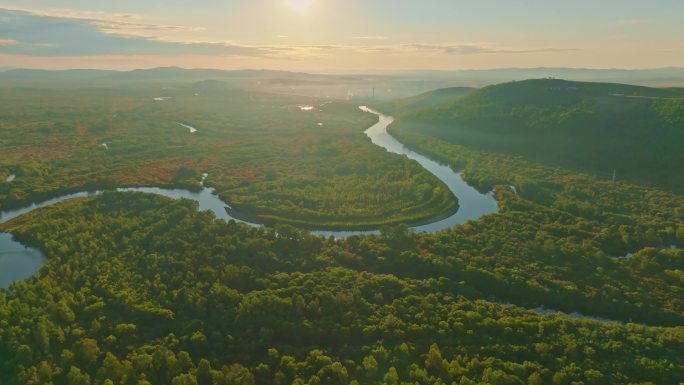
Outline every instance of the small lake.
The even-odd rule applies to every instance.
[[[43,265],[45,258],[41,252],[35,249],[29,248],[13,240],[11,234],[4,233],[0,233],[0,288],[5,288],[9,286],[11,282],[16,281],[23,280],[31,276]]]
[[[387,127],[393,122],[393,118],[372,110],[366,107],[359,107],[364,111],[377,115],[380,120],[365,132],[372,142],[390,152],[406,156],[422,165],[428,171],[444,182],[459,200],[459,210],[444,218],[440,217],[433,222],[423,221],[427,224],[412,227],[417,232],[435,232],[478,219],[484,215],[498,212],[498,204],[491,192],[482,194],[464,181],[459,173],[414,151],[408,149],[387,132]],[[11,281],[29,277],[40,268],[44,260],[42,254],[36,250],[27,248],[12,240],[9,234],[0,234],[0,283],[0,287],[7,287]],[[231,206],[216,195],[214,189],[206,186],[198,192],[185,190],[150,187],[118,188],[117,191],[126,192],[141,192],[159,195],[174,199],[184,198],[198,202],[200,211],[212,211],[217,217],[226,221],[233,220],[255,226],[260,225],[235,218],[229,214],[226,208]],[[46,207],[70,199],[91,197],[99,194],[103,191],[70,193],[25,207],[0,213],[0,224],[39,208]],[[377,234],[380,230],[360,231],[328,231],[318,230],[311,233],[318,235],[342,238],[354,235]],[[207,173],[202,177],[202,183],[206,179]]]

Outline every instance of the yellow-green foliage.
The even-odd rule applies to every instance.
[[[0,173],[16,172],[18,178],[10,184],[0,179],[0,207],[16,206],[69,191],[120,186],[171,186],[198,189],[202,172],[210,173],[207,183],[215,188],[221,197],[242,213],[260,220],[314,227],[369,227],[436,217],[457,205],[456,199],[446,186],[416,163],[374,146],[362,132],[376,121],[377,117],[359,110],[355,104],[339,102],[326,103],[326,99],[278,95],[237,89],[227,84],[203,82],[192,86],[179,86],[167,89],[143,83],[133,86],[99,89],[50,88],[42,89],[7,89],[0,92]],[[193,134],[176,122],[192,125],[199,130]],[[298,105],[317,106],[313,112],[300,111]],[[163,101],[152,100],[160,96],[169,97]]]

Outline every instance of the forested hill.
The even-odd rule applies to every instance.
[[[412,111],[454,101],[474,92],[477,88],[465,87],[451,87],[449,88],[444,88],[432,91],[406,98],[392,100],[376,106],[384,112],[390,114],[400,114],[406,111]]]
[[[429,134],[455,143],[519,155],[536,162],[590,172],[605,177],[611,177],[615,169],[619,179],[654,185],[678,192],[684,192],[684,179],[680,175],[684,157],[681,145],[684,141],[684,91],[680,88],[652,88],[619,84],[576,82],[552,79],[540,79],[508,83],[486,87],[461,98],[457,98],[438,105],[403,112],[400,124],[404,127]]]

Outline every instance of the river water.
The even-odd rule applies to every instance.
[[[418,153],[408,149],[387,132],[387,127],[393,122],[393,118],[372,110],[366,107],[359,107],[364,111],[377,115],[380,120],[365,132],[372,142],[392,153],[400,154],[416,161],[448,186],[460,202],[458,211],[444,218],[440,218],[426,224],[413,227],[418,232],[434,232],[452,227],[498,211],[498,205],[492,192],[482,194],[464,181],[460,175],[449,167],[438,163]],[[24,279],[34,274],[44,262],[44,256],[37,250],[28,248],[13,240],[9,234],[0,233],[0,288],[7,287],[12,281]],[[141,192],[155,194],[175,199],[185,198],[199,202],[199,211],[212,211],[217,217],[227,221],[234,220],[256,226],[260,225],[233,218],[225,209],[231,206],[219,198],[212,187],[204,187],[201,191],[196,192],[180,189],[171,189],[152,187],[137,187],[135,188],[119,188],[118,191],[127,192]],[[70,199],[91,197],[101,193],[101,191],[68,194],[24,207],[0,213],[0,224],[39,208],[46,207]],[[312,231],[315,235],[342,237],[367,234],[377,234],[378,230],[368,231]]]
[[[44,257],[40,251],[26,247],[13,240],[11,234],[0,233],[0,288],[5,288],[12,282],[16,280],[21,280],[33,275],[44,263]]]

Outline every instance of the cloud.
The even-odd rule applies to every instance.
[[[273,45],[259,46],[259,48],[269,52],[265,57],[276,59],[297,60],[303,60],[315,58],[331,57],[335,51],[352,49],[350,46],[334,45]]]
[[[517,49],[513,49],[497,48],[479,44],[463,44],[443,43],[439,44],[429,43],[413,43],[411,44],[404,44],[403,47],[415,50],[432,51],[445,54],[454,55],[466,55],[489,54],[524,54],[533,53],[556,52],[561,52],[576,51],[576,49],[562,48],[539,48]]]
[[[405,43],[403,44],[381,45],[365,45],[349,46],[345,48],[359,52],[376,53],[399,54],[413,54],[421,52],[428,52],[445,55],[472,55],[495,54],[523,54],[553,52],[568,52],[578,50],[573,48],[506,48],[494,47],[488,44],[480,43]]]
[[[361,40],[387,40],[387,37],[385,36],[354,36],[356,37],[352,37],[352,39]]]
[[[158,33],[194,32],[206,30],[205,28],[199,27],[171,25],[144,23],[142,15],[136,14],[117,13],[60,9],[33,9],[17,7],[1,7],[0,11],[14,12],[43,17],[79,21],[85,22],[99,29],[101,32],[125,36],[132,36],[155,37],[159,38]]]
[[[0,17],[3,21],[0,25],[0,54],[23,55],[49,57],[70,56],[74,57],[124,55],[214,55],[256,57],[280,59],[305,59],[315,57],[330,56],[329,52],[345,48],[344,46],[328,44],[306,45],[243,45],[228,41],[211,41],[172,37],[175,32],[191,32],[201,30],[195,27],[175,26],[144,23],[141,15],[127,14],[116,14],[62,10],[30,10],[0,7]],[[284,35],[278,35],[282,40],[288,37]]]
[[[194,32],[203,31],[205,28],[197,27],[180,26],[170,25],[148,24],[133,22],[98,20],[90,20],[89,22],[100,29],[104,33],[114,34],[126,36],[135,36],[152,37],[159,33]]]
[[[287,35],[277,35],[276,38],[281,39],[286,39],[290,37]]]
[[[255,57],[273,59],[304,60],[312,58],[331,57],[339,52],[363,54],[395,54],[402,55],[429,52],[445,55],[522,54],[546,52],[565,52],[573,49],[555,48],[503,48],[484,43],[426,43],[380,44],[372,42],[386,40],[385,36],[357,36],[352,38],[359,43],[350,45],[326,44],[297,45],[287,44],[242,45],[231,41],[212,41],[191,39],[192,33],[203,29],[198,27],[146,23],[142,15],[65,10],[42,10],[0,7],[0,54],[42,57],[131,56],[150,56],[199,55]],[[285,40],[287,35],[277,35],[278,39]]]
[[[0,53],[37,56],[75,56],[127,54],[132,55],[212,54],[219,55],[254,56],[265,56],[269,54],[268,50],[252,46],[244,46],[224,41],[196,41],[170,38],[167,34],[171,32],[183,32],[199,30],[193,27],[173,26],[141,23],[139,15],[117,14],[108,14],[72,11],[32,11],[0,8],[0,17],[4,20],[0,25],[0,34],[3,40],[13,41],[17,43],[0,45]]]

